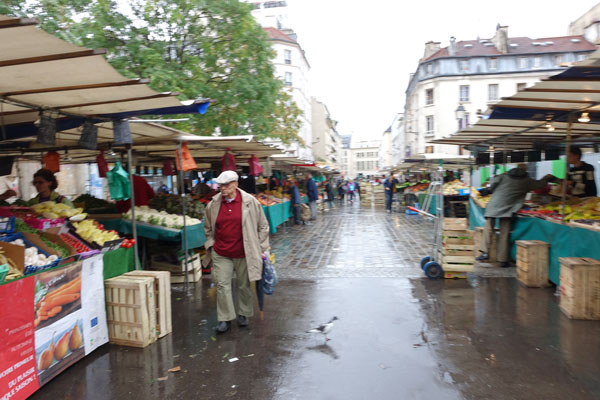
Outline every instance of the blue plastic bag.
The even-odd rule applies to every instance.
[[[274,266],[268,258],[263,258],[262,283],[262,288],[264,293],[268,295],[272,295],[278,282],[277,274]]]

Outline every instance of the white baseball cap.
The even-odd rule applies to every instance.
[[[216,179],[216,183],[220,185],[223,185],[234,181],[238,181],[238,174],[234,171],[223,171]]]

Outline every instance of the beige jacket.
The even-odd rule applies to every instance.
[[[260,280],[262,276],[262,252],[269,250],[269,225],[261,205],[254,197],[240,189],[238,189],[241,194],[242,200],[242,227],[244,244],[244,248],[248,270],[249,280],[254,281]],[[204,246],[207,249],[211,249],[215,242],[216,221],[221,206],[222,194],[218,193],[207,206],[205,212],[204,227],[207,240]]]

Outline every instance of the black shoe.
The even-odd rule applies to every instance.
[[[229,321],[219,321],[219,322],[216,328],[216,332],[219,334],[221,334],[227,332],[231,327],[231,322]]]
[[[488,253],[481,252],[483,253],[475,259],[478,261],[486,261],[490,258],[489,257]]]
[[[238,315],[237,322],[239,327],[247,327],[248,325],[248,319],[246,316]]]

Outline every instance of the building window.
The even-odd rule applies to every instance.
[[[293,85],[292,78],[292,73],[290,72],[285,72],[285,85],[287,86],[291,86]]]
[[[284,52],[284,63],[287,64],[291,64],[291,59],[292,57],[291,50],[285,49]]]
[[[542,66],[542,57],[540,56],[535,56],[533,60],[533,68],[541,68]]]
[[[489,84],[488,87],[488,101],[497,101],[499,97],[498,90],[498,84]]]
[[[431,75],[432,73],[432,65],[431,63],[426,65],[426,73],[427,75]]]
[[[470,100],[470,86],[468,85],[460,85],[459,90],[459,101],[462,102],[469,102]]]
[[[562,64],[563,60],[563,56],[561,55],[555,55],[554,58],[554,63],[556,66],[560,66]]]
[[[434,146],[426,146],[425,151],[425,153],[432,154],[434,151],[433,152]]]
[[[426,89],[425,93],[426,101],[426,105],[433,105],[434,103],[434,90],[432,89]]]
[[[491,70],[496,70],[497,68],[497,58],[493,57],[489,59],[488,60],[488,69]]]
[[[467,60],[463,60],[459,61],[459,66],[460,72],[468,72],[469,70],[469,61]]]
[[[467,113],[466,112],[464,116],[462,119],[458,120],[458,130],[461,131],[461,130],[469,127],[469,114]]]
[[[578,54],[576,59],[578,60],[576,61],[582,61],[586,59],[587,59],[587,54]]]
[[[528,68],[528,58],[526,57],[520,57],[519,60],[519,68],[524,69]]]
[[[434,135],[434,116],[426,116],[426,136],[430,136]]]

